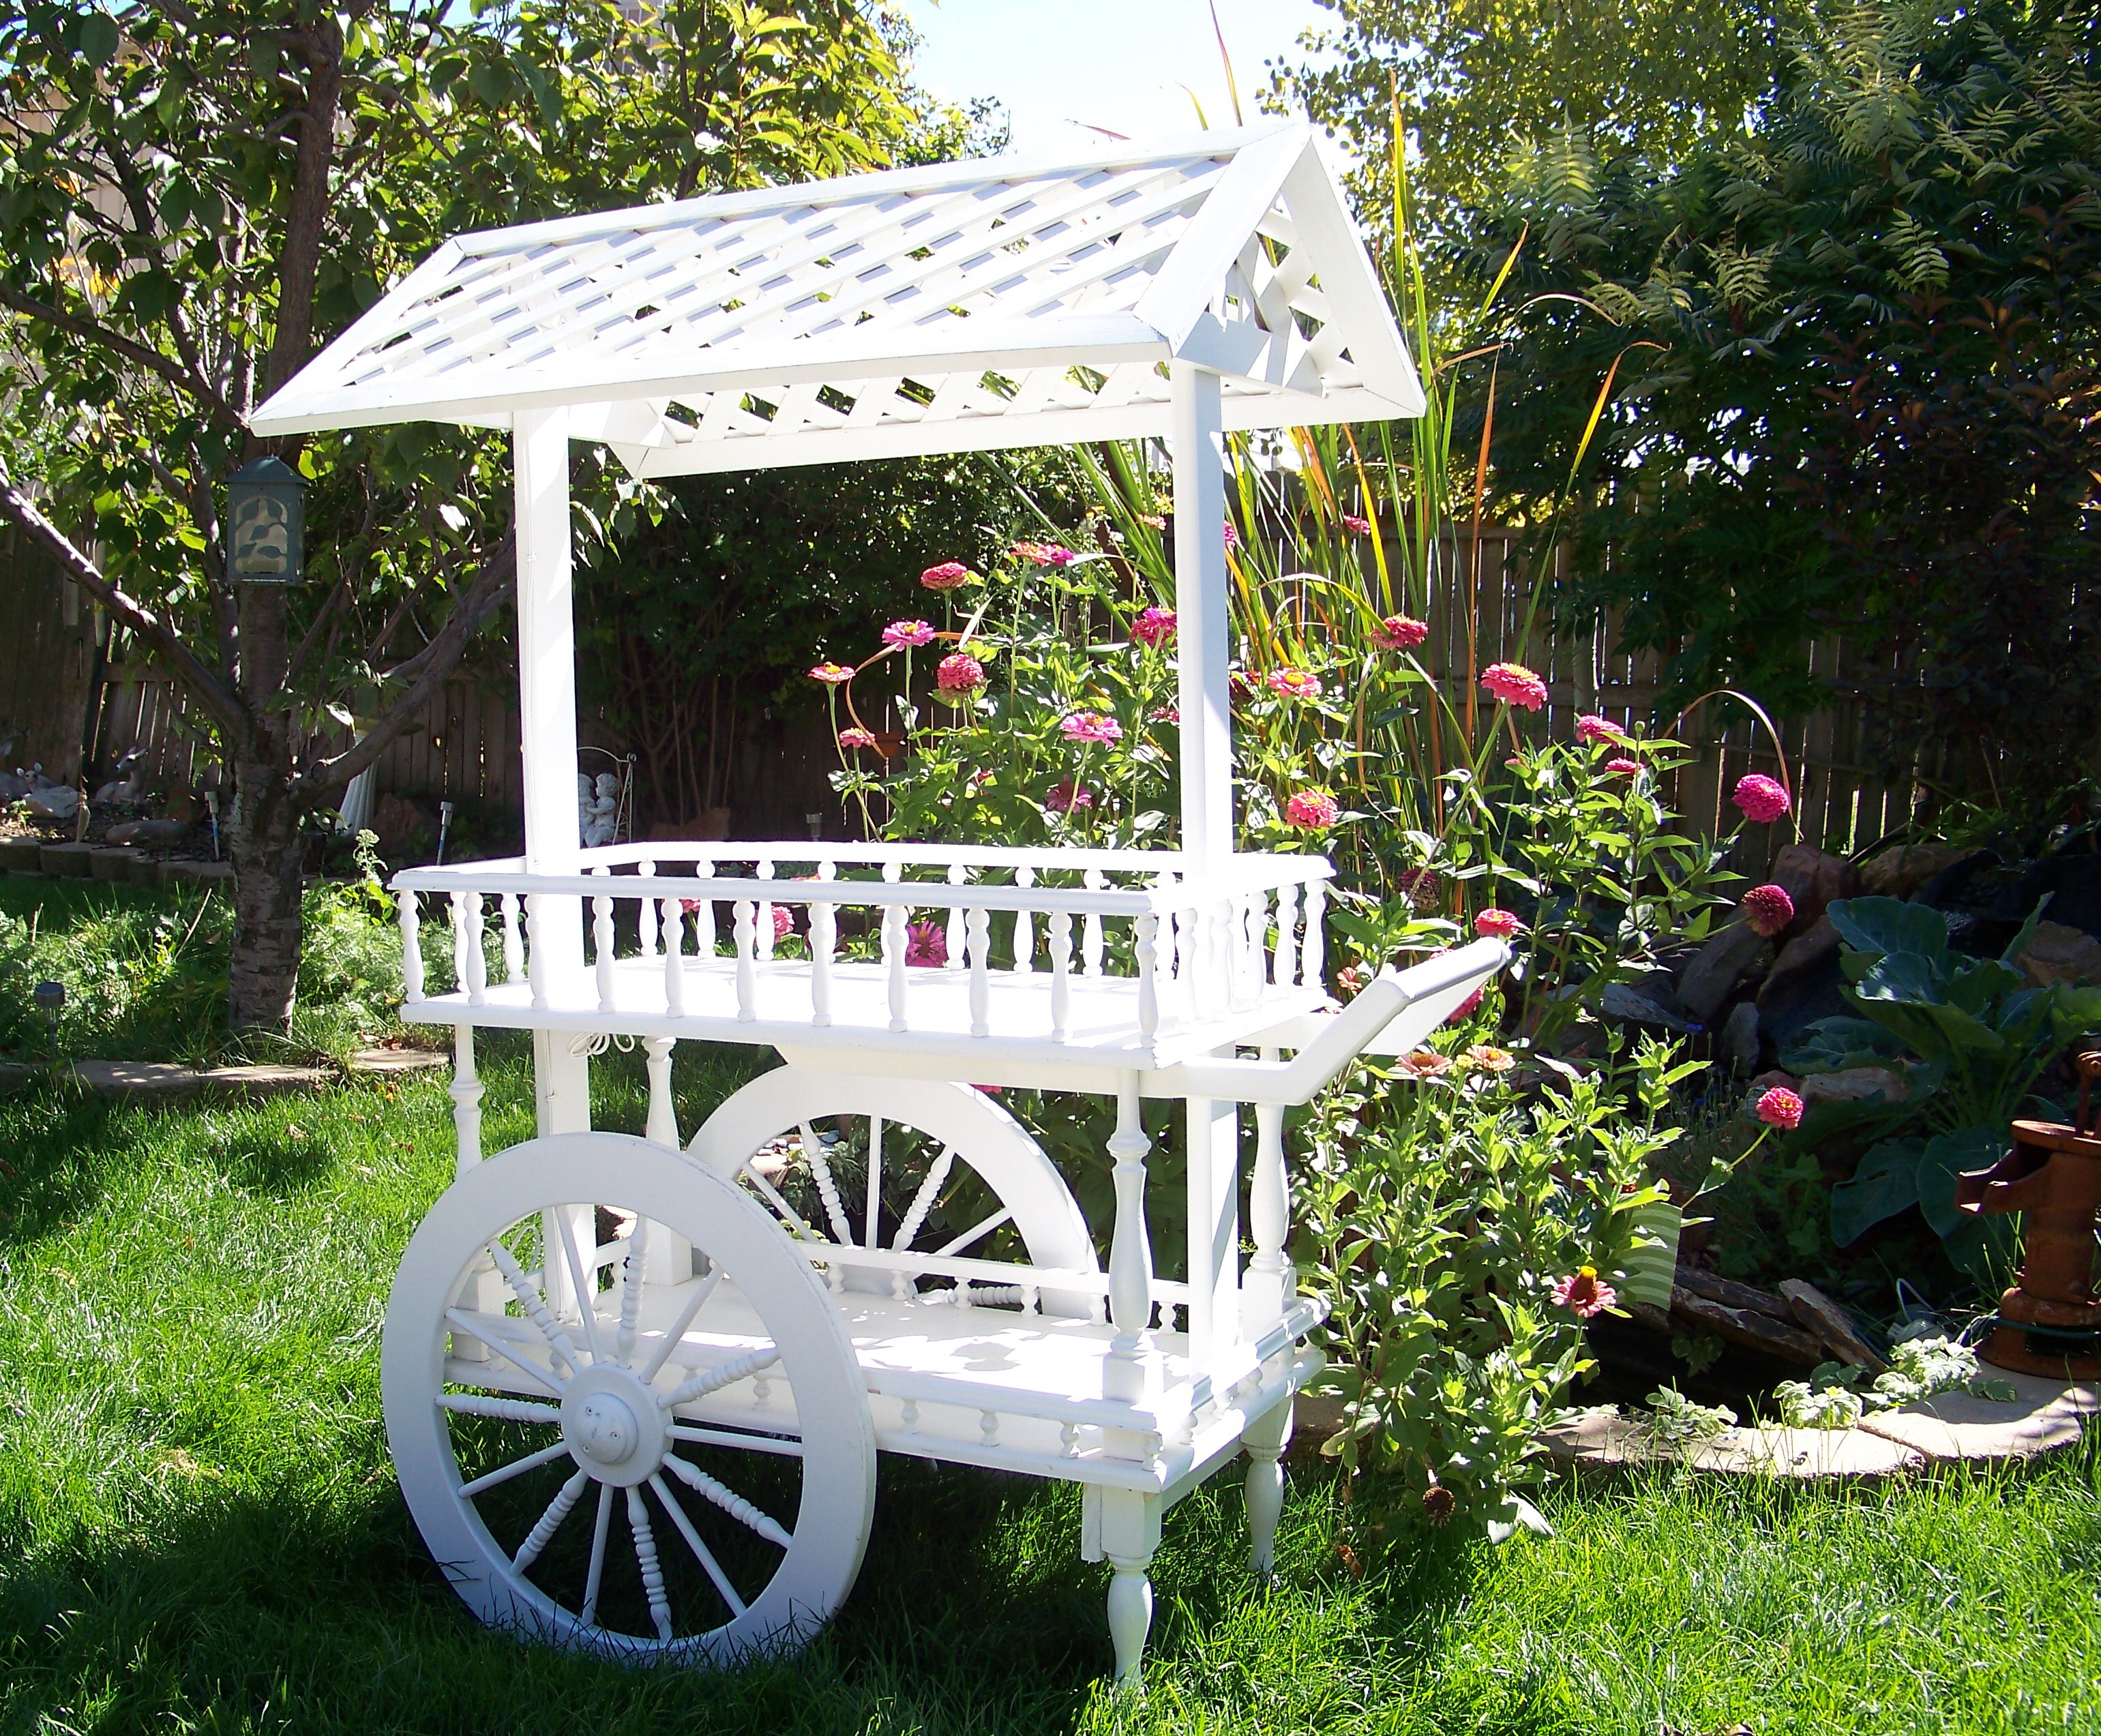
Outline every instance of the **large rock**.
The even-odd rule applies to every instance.
[[[1732,1009],[1723,1025],[1718,1045],[1718,1054],[1725,1067],[1738,1076],[1747,1076],[1757,1071],[1762,1052],[1758,1013],[1754,1002],[1745,1001]]]
[[[138,853],[128,849],[104,847],[92,850],[90,858],[91,874],[95,880],[113,883],[130,884],[131,864]]]
[[[1988,1365],[1981,1372],[1988,1379],[2009,1385],[2018,1395],[2012,1402],[1984,1398],[1962,1389],[1946,1393],[1911,1406],[1864,1418],[1858,1431],[1872,1434],[1939,1463],[2025,1460],[2059,1448],[2078,1446],[2101,1410],[2101,1389],[2092,1383],[2076,1384],[1997,1369]]]
[[[1886,848],[1860,867],[1859,872],[1860,891],[1871,895],[1909,899],[1938,875],[1974,853],[1970,849],[1935,841]]]
[[[69,786],[54,784],[33,789],[22,800],[33,816],[63,822],[73,820],[78,813],[80,803],[78,791]]]
[[[1864,1066],[1806,1076],[1798,1089],[1806,1107],[1833,1102],[1866,1102],[1879,1096],[1885,1102],[1895,1103],[1908,1100],[1913,1092],[1911,1081],[1906,1074],[1887,1067]]]
[[[2040,987],[2057,982],[2101,983],[2101,942],[2079,929],[2046,920],[2039,924],[2016,963],[2032,985]]]
[[[1811,929],[1821,919],[1830,902],[1854,895],[1860,889],[1860,877],[1852,865],[1845,859],[1799,842],[1785,846],[1776,857],[1771,879],[1787,891],[1797,912],[1788,932],[1798,933]]]
[[[170,819],[148,818],[123,822],[108,828],[104,837],[109,845],[123,846],[154,846],[182,843],[188,837],[192,828],[186,823]]]
[[[1740,919],[1719,930],[1680,970],[1674,985],[1679,1001],[1693,1018],[1704,1024],[1711,1020],[1738,983],[1763,956],[1767,942],[1745,922]]]
[[[1606,1018],[1684,1034],[1701,1029],[1701,1023],[1671,992],[1667,981],[1660,976],[1639,983],[1617,982],[1608,984],[1599,998],[1599,1010]]]
[[[2015,924],[2024,921],[2046,893],[2050,899],[2043,913],[2050,921],[2101,936],[2101,853],[2069,852],[2045,858],[2026,866],[2013,885],[2001,889],[1988,914],[1995,920]]]
[[[1807,1027],[1818,1020],[1851,1011],[1841,992],[1844,980],[1840,968],[1840,939],[1828,915],[1820,916],[1815,925],[1786,944],[1758,992],[1757,1001],[1761,1031],[1777,1053],[1783,1054],[1795,1045]]]

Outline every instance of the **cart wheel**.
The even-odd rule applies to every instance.
[[[799,1646],[830,1616],[855,1582],[872,1521],[877,1453],[866,1396],[850,1342],[821,1283],[769,1217],[739,1190],[679,1154],[628,1136],[590,1132],[535,1138],[469,1170],[440,1199],[413,1236],[393,1287],[385,1327],[382,1377],[387,1435],[405,1499],[428,1547],[462,1597],[485,1622],[555,1643],[624,1658],[721,1663]],[[644,1283],[651,1230],[691,1243],[692,1277]],[[602,1247],[594,1224],[620,1228]]]
[[[1099,1267],[1085,1218],[1064,1180],[1021,1124],[985,1093],[967,1084],[897,1077],[834,1074],[790,1064],[762,1076],[728,1098],[692,1138],[689,1153],[717,1174],[736,1180],[798,1239],[955,1257],[1023,1257],[1037,1266],[1093,1272]],[[900,1270],[835,1266],[835,1287],[909,1297],[923,1284],[930,1301],[953,1293],[952,1279],[917,1279]],[[1102,1307],[1100,1294],[1050,1292],[1037,1299],[1043,1312],[1081,1317]],[[976,1305],[1021,1305],[1022,1287],[975,1283],[967,1299]]]

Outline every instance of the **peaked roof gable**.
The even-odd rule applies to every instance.
[[[1245,428],[1419,415],[1423,394],[1348,210],[1307,127],[1285,123],[1104,152],[1076,161],[983,159],[693,199],[462,236],[446,242],[257,411],[250,424],[262,435],[418,420],[505,426],[519,408],[569,406],[573,435],[608,443],[635,474],[644,476],[1163,434],[1168,414],[1168,368],[1180,360],[1222,374],[1226,426]]]

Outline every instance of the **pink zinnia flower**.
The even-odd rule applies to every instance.
[[[1607,761],[1603,768],[1605,772],[1617,775],[1631,776],[1638,774],[1643,770],[1639,762],[1624,756],[1619,756]]]
[[[785,905],[775,904],[771,907],[773,937],[776,942],[785,939],[794,932],[794,922],[791,911]]]
[[[1179,725],[1180,720],[1179,705],[1171,705],[1157,709],[1150,713],[1150,721],[1171,725]]]
[[[1062,720],[1060,727],[1067,739],[1076,742],[1109,744],[1120,740],[1123,733],[1120,723],[1112,717],[1093,712],[1081,711],[1069,714]]]
[[[944,696],[952,696],[959,700],[983,687],[986,679],[982,665],[970,653],[960,652],[944,658],[937,667],[936,690]]]
[[[1177,628],[1176,612],[1149,606],[1134,621],[1130,630],[1132,641],[1149,647],[1157,647],[1175,634]]]
[[[1371,978],[1365,967],[1354,964],[1343,967],[1338,974],[1338,986],[1348,996],[1354,996],[1360,992]]]
[[[1532,670],[1514,663],[1499,663],[1491,665],[1482,676],[1480,685],[1501,702],[1528,710],[1540,709],[1547,701],[1546,684]]]
[[[850,727],[839,731],[837,738],[839,747],[844,749],[873,749],[878,745],[877,737],[866,729],[858,727]]]
[[[909,966],[939,967],[946,965],[949,957],[944,930],[939,922],[930,920],[909,924],[906,930],[907,943],[905,963]]]
[[[1750,821],[1759,824],[1771,823],[1786,815],[1791,808],[1791,799],[1786,789],[1774,780],[1758,774],[1749,774],[1738,781],[1731,799]]]
[[[1772,883],[1751,888],[1742,898],[1741,905],[1749,925],[1760,935],[1769,939],[1777,935],[1794,921],[1796,912],[1791,898],[1785,888]]]
[[[1066,813],[1092,807],[1094,800],[1091,793],[1086,787],[1078,785],[1071,779],[1059,780],[1046,796],[1045,806],[1053,812]]]
[[[1073,550],[1057,545],[1050,545],[1030,541],[1020,541],[1012,546],[1010,553],[1014,557],[1039,567],[1061,568],[1075,562],[1079,558]]]
[[[1311,672],[1286,665],[1272,672],[1266,679],[1272,691],[1283,697],[1303,700],[1316,699],[1323,691],[1323,685],[1319,678]]]
[[[1514,912],[1498,908],[1490,908],[1481,912],[1475,917],[1474,925],[1478,936],[1506,939],[1513,937],[1522,930],[1524,925]]]
[[[1611,1285],[1599,1278],[1595,1268],[1586,1265],[1571,1275],[1555,1283],[1550,1293],[1555,1305],[1568,1308],[1580,1319],[1587,1319],[1614,1306],[1617,1295]]]
[[[827,685],[842,685],[853,678],[856,670],[851,667],[829,661],[812,668],[808,673],[811,678]]]
[[[1576,732],[1579,740],[1587,744],[1603,742],[1622,743],[1626,740],[1624,731],[1603,716],[1597,714],[1584,714],[1577,720]]]
[[[1387,617],[1369,630],[1368,638],[1373,648],[1383,652],[1404,651],[1415,648],[1426,642],[1428,632],[1427,624],[1402,614]]]
[[[1344,513],[1340,519],[1346,530],[1360,536],[1370,534],[1373,528],[1370,519]]]
[[[1436,899],[1441,891],[1441,881],[1435,871],[1426,867],[1404,871],[1397,877],[1396,883],[1399,889],[1409,900],[1412,906],[1419,909],[1426,903]]]
[[[924,569],[920,578],[921,585],[931,590],[944,592],[958,588],[968,582],[972,576],[968,568],[960,562],[949,561]]]
[[[1223,521],[1222,530],[1223,541],[1226,549],[1232,550],[1240,546],[1241,539],[1236,528],[1231,519]]]
[[[1454,1023],[1471,1016],[1481,1005],[1484,994],[1484,989],[1477,987],[1448,1016],[1446,1023]]]
[[[1334,795],[1323,788],[1310,788],[1293,793],[1285,805],[1285,818],[1289,824],[1301,829],[1313,830],[1327,828],[1336,823],[1340,810]]]
[[[1435,1078],[1449,1071],[1453,1063],[1449,1057],[1428,1049],[1418,1049],[1402,1057],[1397,1064],[1398,1071],[1417,1079]]]
[[[1467,1049],[1461,1058],[1468,1064],[1488,1072],[1499,1075],[1511,1071],[1515,1066],[1515,1058],[1509,1052],[1490,1045],[1476,1044]]]
[[[882,638],[886,644],[896,647],[922,647],[931,643],[936,635],[930,624],[920,620],[901,620],[892,623],[882,629]]]
[[[1755,1111],[1758,1119],[1770,1127],[1783,1131],[1792,1131],[1799,1126],[1804,1114],[1804,1102],[1794,1091],[1776,1086],[1766,1091],[1758,1100]]]

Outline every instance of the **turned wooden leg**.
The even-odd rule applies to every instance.
[[[1115,1681],[1120,1689],[1135,1690],[1142,1686],[1142,1659],[1152,1615],[1153,1595],[1147,1570],[1150,1558],[1109,1557],[1114,1572],[1108,1594],[1108,1614],[1115,1654]]]
[[[1275,1540],[1283,1506],[1285,1474],[1279,1460],[1291,1430],[1294,1408],[1289,1399],[1252,1425],[1242,1438],[1250,1461],[1246,1481],[1246,1503],[1250,1535],[1250,1566],[1253,1572],[1266,1579],[1274,1573]]]
[[[1114,1681],[1120,1689],[1139,1690],[1142,1686],[1142,1659],[1152,1615],[1153,1597],[1147,1570],[1160,1541],[1161,1504],[1157,1497],[1090,1486],[1083,1503],[1081,1535],[1083,1559],[1108,1561],[1113,1573],[1108,1595],[1108,1616],[1115,1652]]]

